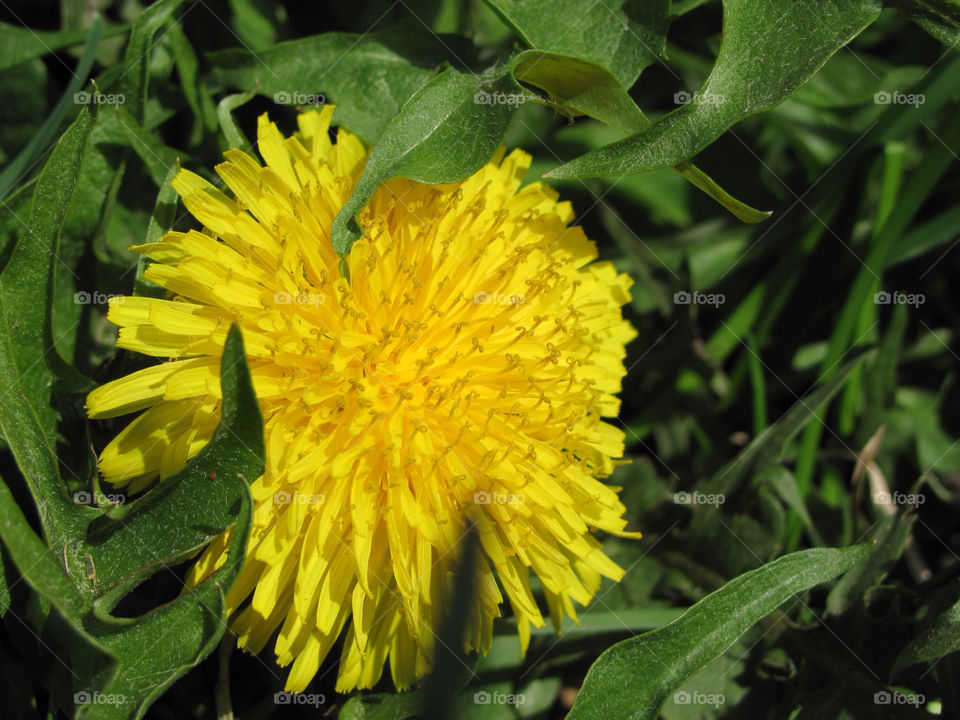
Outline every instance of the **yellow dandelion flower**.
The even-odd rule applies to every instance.
[[[303,691],[338,638],[344,635],[337,686],[339,692],[375,685],[388,658],[394,684],[402,690],[430,668],[436,628],[450,597],[459,541],[470,523],[477,527],[483,559],[476,570],[476,606],[464,638],[465,649],[487,651],[505,592],[525,651],[532,627],[545,622],[530,587],[530,572],[537,573],[554,626],[592,598],[603,576],[618,580],[625,572],[603,553],[592,531],[628,535],[616,489],[602,483],[623,451],[623,433],[601,418],[616,416],[626,343],[636,334],[619,309],[629,298],[630,279],[596,257],[595,245],[572,222],[572,207],[540,182],[519,187],[531,159],[521,151],[503,152],[463,182],[435,186],[397,178],[382,185],[360,216],[365,233],[346,258],[347,278],[342,277],[328,231],[363,170],[368,150],[342,127],[332,143],[328,130],[332,107],[301,113],[298,133],[286,139],[265,116],[259,118],[258,145],[264,164],[236,149],[216,169],[232,196],[183,169],[172,184],[204,231],[169,232],[159,242],[133,248],[151,260],[144,276],[167,290],[169,299],[126,297],[110,301],[108,319],[120,326],[118,347],[169,360],[103,385],[86,398],[90,418],[107,418],[142,411],[100,454],[99,469],[106,480],[135,492],[179,469],[209,441],[220,416],[219,364],[228,327],[240,325],[265,424],[266,468],[250,487],[256,508],[245,564],[227,599],[240,646],[258,653],[279,628],[274,650],[281,665],[292,664],[285,688]],[[224,561],[230,531],[213,541],[193,567],[188,583],[197,584]]]

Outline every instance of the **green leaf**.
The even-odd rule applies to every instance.
[[[904,187],[894,208],[874,231],[869,248],[848,294],[842,310],[835,323],[826,354],[821,364],[820,373],[821,378],[829,376],[848,349],[851,341],[855,340],[854,330],[865,305],[873,302],[873,295],[878,289],[889,252],[896,238],[900,237],[953,160],[954,154],[960,147],[960,125],[950,122],[938,139],[949,153],[927,153]],[[819,425],[809,425],[804,434],[795,474],[801,493],[806,493],[811,483],[821,430]],[[948,105],[955,110],[957,105]]]
[[[829,614],[838,615],[860,602],[865,593],[883,579],[898,561],[908,540],[916,518],[915,514],[901,514],[883,518],[871,534],[869,554],[848,571],[831,591],[827,599],[827,610]]]
[[[528,50],[516,56],[511,64],[515,79],[543,89],[569,113],[589,115],[627,134],[637,132],[649,126],[649,121],[610,71],[599,65],[572,57],[538,50]]]
[[[587,646],[598,637],[634,635],[662,626],[678,618],[686,608],[652,606],[630,607],[608,611],[594,609],[600,605],[590,608],[580,615],[579,625],[565,617],[559,636],[550,623],[540,627],[531,628],[532,645],[525,658],[522,654],[516,619],[508,618],[496,621],[494,628],[495,633],[489,653],[478,659],[476,669],[479,674],[484,675],[520,668],[531,656],[536,657],[543,651],[537,651],[538,647],[548,648],[562,654]]]
[[[127,508],[125,514],[106,517],[92,508],[73,507],[81,526],[93,519],[86,544],[82,536],[69,538],[63,546],[48,547],[34,534],[6,485],[0,481],[0,537],[21,575],[44,600],[52,603],[65,626],[58,632],[47,623],[39,629],[56,648],[66,649],[71,659],[69,674],[61,679],[71,691],[58,700],[65,707],[71,704],[69,694],[82,693],[122,696],[123,702],[76,706],[76,716],[124,720],[141,717],[149,705],[173,682],[209,654],[223,634],[226,624],[224,594],[242,565],[252,520],[252,500],[246,483],[262,473],[264,453],[261,419],[239,330],[233,326],[226,341],[221,369],[223,404],[221,421],[210,444],[182,471]],[[209,540],[231,525],[234,529],[225,563],[193,589],[173,601],[135,618],[119,618],[108,614],[122,596],[140,581],[184,557],[180,549],[200,536]]]
[[[216,128],[215,109],[209,93],[198,79],[199,62],[196,52],[179,23],[171,20],[168,24],[164,37],[169,40],[183,95],[195,118],[194,126],[190,139],[190,146],[198,144],[205,130],[212,131]]]
[[[770,484],[783,501],[801,518],[811,534],[816,534],[819,540],[819,534],[796,484],[794,477],[785,467],[777,466],[771,471],[767,478]]]
[[[59,538],[67,521],[64,516],[72,508],[59,477],[56,453],[56,428],[59,415],[51,405],[52,385],[74,380],[74,373],[53,348],[50,314],[50,299],[61,230],[77,186],[80,169],[92,123],[90,113],[85,108],[57,144],[38,178],[27,229],[17,243],[0,279],[0,381],[9,392],[0,406],[0,428],[34,496],[44,500],[38,505],[44,533]]]
[[[64,708],[69,703],[72,693],[91,689],[89,682],[106,683],[116,672],[117,660],[104,646],[87,634],[82,622],[82,616],[88,607],[87,602],[56,561],[57,555],[34,533],[4,480],[0,479],[0,540],[20,575],[15,581],[25,580],[28,586],[38,593],[49,608],[41,619],[44,626],[35,629],[47,637],[43,643],[59,656],[63,654],[67,655],[71,666],[77,668],[84,677],[68,667],[69,677],[62,679],[55,675],[53,696]],[[2,612],[6,615],[8,608],[4,607]]]
[[[0,270],[8,259],[17,238],[28,223],[35,183],[35,178],[22,185],[9,196],[0,203]]]
[[[895,676],[905,668],[918,663],[931,662],[950,654],[960,651],[960,600],[936,617],[930,625],[903,650],[897,658],[891,671],[891,676]]]
[[[876,0],[851,0],[841,3],[831,0],[811,0],[802,3],[791,0],[770,0],[761,4],[744,0],[725,0],[723,42],[711,74],[696,95],[644,132],[584,155],[556,168],[547,176],[559,178],[626,175],[656,168],[679,165],[701,151],[728,128],[748,116],[774,107],[793,92],[843,46],[878,17],[881,8]]]
[[[886,259],[886,268],[891,268],[923,255],[956,240],[956,229],[960,224],[960,206],[954,206],[944,211],[925,223],[914,228],[895,238]]]
[[[434,75],[437,67],[446,62],[461,64],[459,57],[468,55],[460,37],[434,35],[420,24],[411,22],[367,34],[329,33],[280,43],[257,53],[248,50],[232,49],[209,54],[215,79],[243,91],[253,90],[280,105],[306,104],[310,98],[323,95],[326,101],[337,103],[333,122],[344,126],[367,143],[373,143],[407,99]]]
[[[761,222],[771,215],[773,211],[764,211],[758,210],[735,198],[728,193],[707,174],[688,160],[675,166],[676,170],[687,180],[696,187],[712,198],[736,217],[743,222],[753,224]]]
[[[628,135],[646,130],[650,122],[613,75],[606,69],[596,64],[575,58],[536,50],[530,50],[517,55],[512,64],[515,79],[543,89],[560,108],[572,115],[586,114]],[[755,223],[766,219],[772,213],[759,211],[732,197],[705,173],[691,163],[685,161],[674,168],[682,177],[714,199],[745,223]]]
[[[745,478],[772,471],[777,465],[791,439],[807,424],[818,417],[818,410],[843,386],[853,369],[859,366],[872,353],[863,353],[838,370],[828,381],[822,383],[816,390],[797,400],[787,413],[750,442],[735,458],[723,467],[708,481],[698,488],[704,492],[728,494]]]
[[[145,243],[151,243],[159,241],[162,236],[171,230],[175,222],[178,204],[178,195],[172,184],[174,178],[180,169],[180,162],[175,162],[170,167],[166,176],[160,184],[156,202],[148,226]],[[143,255],[139,255],[137,262],[137,267],[134,283],[134,295],[162,298],[166,297],[166,289],[144,278],[144,272],[150,261]]]
[[[15,565],[31,585],[46,597],[68,618],[80,617],[86,607],[85,600],[56,561],[55,556],[31,528],[4,480],[0,479],[0,536]]]
[[[240,503],[234,514],[233,533],[224,564],[197,586],[177,599],[135,619],[123,621],[108,615],[103,607],[94,606],[94,619],[87,619],[87,627],[101,638],[101,643],[119,659],[119,671],[114,681],[105,687],[103,693],[121,695],[134,701],[117,708],[112,715],[117,718],[139,718],[154,701],[180,677],[206,657],[216,646],[227,627],[225,594],[241,569],[252,524],[253,502],[243,475],[232,477],[230,490]],[[235,356],[239,348],[242,368],[246,368],[238,331],[235,327],[231,356]],[[152,646],[153,652],[143,653],[143,647]],[[237,373],[225,372],[224,379]],[[247,379],[241,386],[251,387]]]
[[[422,697],[416,690],[394,694],[381,693],[375,694],[359,694],[348,699],[338,715],[338,720],[404,720],[419,715],[421,711]]]
[[[139,176],[134,154],[142,160],[148,175],[159,184],[177,153],[161,143],[153,133],[146,132],[124,106],[103,106],[97,111],[84,157],[75,197],[63,226],[56,270],[52,317],[52,327],[57,348],[66,359],[84,360],[83,351],[105,351],[104,347],[94,348],[95,341],[86,330],[101,318],[105,308],[76,301],[76,292],[85,292],[90,297],[121,293],[120,273],[92,276],[85,269],[84,259],[89,256],[91,246],[96,257],[105,263],[129,266],[136,259],[127,249],[132,242],[128,233],[116,232],[111,223],[115,212],[125,210],[118,198],[121,191],[128,191]]]
[[[936,394],[909,387],[901,387],[896,390],[894,407],[890,408],[885,416],[889,429],[909,438],[915,443],[917,464],[927,473],[933,472],[951,474],[960,470],[960,443],[956,442],[956,435],[944,429],[942,419],[944,398]]]
[[[666,626],[615,645],[605,651],[591,667],[568,716],[568,720],[617,716],[621,720],[654,720],[670,691],[723,653],[754,625],[796,594],[833,579],[864,557],[869,550],[865,545],[839,549],[816,548],[791,554],[735,578],[691,607],[680,618]]]
[[[536,678],[520,688],[520,693],[524,698],[524,703],[517,705],[517,714],[523,718],[544,718],[555,703],[563,685],[561,678],[557,677]]]
[[[148,96],[149,73],[151,54],[155,47],[154,36],[185,0],[159,0],[148,7],[138,16],[132,26],[129,39],[123,60],[120,64],[112,68],[101,77],[101,84],[109,94],[122,94],[129,113],[141,123],[145,121],[145,113]]]
[[[232,16],[230,24],[245,47],[258,52],[267,49],[275,43],[279,32],[277,19],[284,14],[283,5],[279,6],[269,0],[228,0]]]
[[[650,126],[649,120],[637,106],[615,76],[608,70],[596,64],[576,58],[538,50],[530,50],[517,55],[511,66],[516,79],[543,89],[560,108],[571,115],[583,114],[588,115],[628,135],[644,131]],[[756,223],[766,219],[771,213],[757,210],[731,196],[704,172],[689,162],[682,162],[674,168],[683,177],[722,205],[743,222]]]
[[[458,542],[451,592],[438,628],[434,632],[437,642],[432,667],[422,686],[423,694],[423,720],[445,720],[449,717],[462,715],[451,712],[456,689],[475,675],[464,661],[464,628],[468,626],[478,607],[478,594],[477,569],[483,561],[479,531],[472,524]]]
[[[253,146],[237,126],[232,115],[232,111],[248,102],[255,96],[255,91],[251,90],[247,92],[227,95],[217,105],[217,114],[218,122],[229,149],[238,148],[245,151]]]
[[[65,118],[76,105],[75,93],[81,88],[88,77],[95,59],[102,31],[102,20],[97,16],[90,30],[84,52],[69,84],[52,112],[23,149],[0,173],[0,200],[4,199],[14,185],[21,181],[35,161],[48,147],[51,140],[59,130]]]
[[[608,69],[623,87],[630,88],[636,81],[643,69],[664,55],[666,35],[670,13],[668,0],[553,0],[485,0],[529,47],[582,59]]]
[[[491,76],[480,80],[449,67],[428,82],[409,99],[382,133],[350,198],[335,218],[331,230],[333,247],[342,256],[362,234],[355,217],[384,181],[398,176],[426,183],[446,183],[458,181],[478,170],[491,158],[503,138],[507,125],[522,97],[522,91],[507,69],[501,69]],[[490,102],[491,98],[513,98],[517,102]]]
[[[17,66],[29,60],[42,57],[48,54],[76,45],[82,45],[87,41],[90,31],[85,28],[80,28],[56,31],[48,31],[16,26],[0,22],[0,71]],[[127,30],[123,25],[108,28],[105,32],[106,37],[122,34]]]
[[[38,118],[47,117],[51,109],[51,104],[48,97],[51,88],[57,87],[57,92],[61,91],[43,60],[31,60],[17,67],[0,72],[0,164],[6,165],[11,159],[21,152],[37,132]],[[45,147],[40,149],[46,151],[50,147]]]
[[[960,2],[956,0],[892,0],[891,4],[900,10],[930,34],[952,49],[960,40]]]
[[[168,173],[171,167],[177,163],[178,157],[177,151],[163,144],[154,133],[147,132],[139,122],[123,107],[117,107],[106,113],[100,115],[110,115],[110,122],[118,124],[122,130],[123,135],[130,146],[143,162],[152,181],[159,187]]]
[[[238,500],[235,481],[239,477],[251,482],[262,474],[264,451],[261,415],[257,398],[253,390],[238,330],[233,329],[221,362],[223,402],[220,422],[210,442],[181,470],[139,499],[117,507],[90,524],[86,536],[87,549],[95,566],[98,585],[127,588],[145,573],[150,574],[157,564],[172,564],[205,545],[233,523]]]

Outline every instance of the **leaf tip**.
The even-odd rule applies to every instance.
[[[773,210],[757,210],[751,208],[751,212],[739,212],[734,214],[743,222],[749,224],[757,224],[763,222],[773,215]]]

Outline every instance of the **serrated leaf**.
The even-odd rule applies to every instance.
[[[45,533],[58,538],[64,532],[72,506],[60,481],[56,455],[56,430],[58,415],[50,403],[54,384],[75,382],[75,373],[56,352],[51,331],[50,304],[60,233],[77,186],[81,165],[92,124],[91,115],[84,109],[59,141],[38,178],[27,228],[17,243],[0,279],[0,381],[8,390],[7,398],[0,405],[0,428],[34,496],[43,498],[40,508],[40,518]]]
[[[86,608],[85,600],[55,559],[56,555],[50,553],[49,549],[30,527],[5,481],[0,478],[0,536],[14,563],[31,585],[46,597],[68,618],[79,618]]]
[[[796,594],[828,581],[850,568],[868,553],[866,545],[839,549],[816,548],[787,555],[732,580],[694,605],[678,619],[666,626],[615,645],[604,652],[590,668],[568,716],[568,720],[582,720],[599,717],[616,717],[622,720],[654,720],[667,695],[681,683],[723,653],[754,625]]]
[[[257,398],[253,390],[238,331],[234,329],[224,350],[221,366],[223,401],[220,422],[210,442],[186,466],[141,498],[113,509],[90,524],[86,534],[86,549],[91,556],[98,582],[105,587],[130,585],[160,564],[171,564],[203,546],[232,524],[238,500],[235,485],[238,476],[250,483],[262,474],[264,450],[261,415]]]
[[[111,542],[126,542],[125,549],[136,561],[104,552],[105,544],[84,545],[81,538],[70,538],[63,547],[48,547],[34,534],[5,484],[0,481],[0,536],[25,580],[46,601],[52,603],[64,626],[58,630],[44,623],[46,638],[71,655],[70,672],[56,681],[61,690],[57,701],[64,707],[76,704],[76,717],[118,720],[141,717],[151,703],[179,677],[205,657],[220,639],[226,624],[224,594],[241,567],[252,521],[252,501],[246,484],[263,470],[262,425],[239,330],[234,326],[227,337],[221,370],[223,405],[221,421],[209,446],[180,473],[161,484],[172,483],[172,493],[154,491],[130,508],[124,519],[93,520],[96,527],[111,523],[125,527],[109,536]],[[229,526],[234,527],[226,562],[196,587],[175,600],[136,618],[117,618],[108,613],[135,583],[168,566],[174,557],[161,557],[163,551],[192,541],[198,532],[210,538]],[[144,560],[141,545],[159,545],[150,564],[130,572],[129,567]],[[101,514],[87,507],[73,508],[83,523]],[[186,490],[199,511],[192,514],[178,501]],[[149,509],[152,519],[167,518],[162,529],[138,519]],[[121,702],[83,702],[96,694],[122,698]],[[79,565],[87,574],[81,583],[71,566]]]
[[[324,95],[326,101],[337,104],[333,119],[334,124],[341,124],[368,143],[373,143],[403,104],[415,91],[432,77],[437,67],[446,62],[461,64],[460,57],[467,54],[461,38],[454,36],[436,36],[418,23],[411,22],[367,34],[330,33],[284,42],[259,52],[237,49],[225,50],[208,55],[217,80],[243,91],[255,91],[281,105],[306,104],[309,98]]]
[[[733,125],[748,116],[774,107],[791,94],[835,53],[879,16],[880,6],[878,0],[810,0],[806,2],[791,0],[772,0],[759,4],[745,0],[725,0],[723,42],[711,74],[696,95],[644,132],[579,157],[551,171],[549,177],[564,178],[626,175],[652,169],[677,165],[693,157]]]
[[[35,188],[35,179],[22,185],[3,201],[0,205],[0,273],[4,265],[9,259],[12,248],[23,228],[27,227]]]
[[[104,646],[87,634],[81,618],[88,606],[85,600],[63,569],[55,560],[56,556],[33,531],[16,502],[5,481],[0,478],[0,538],[20,576],[42,599],[49,606],[42,621],[44,626],[36,629],[47,636],[45,644],[57,646],[52,652],[69,655],[70,663],[67,667],[61,657],[58,669],[65,668],[69,676],[55,675],[52,683],[54,700],[64,707],[70,702],[72,693],[84,691],[82,678],[70,667],[85,668],[84,675],[98,683],[107,683],[116,671],[116,659]],[[4,606],[4,616],[13,609]]]

